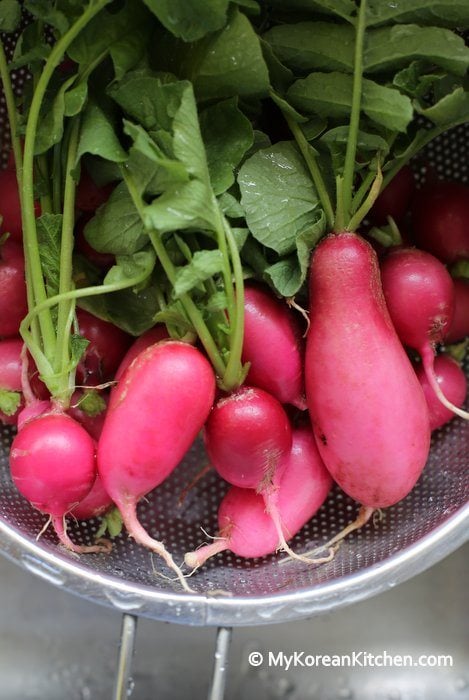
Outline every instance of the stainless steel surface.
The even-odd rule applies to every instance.
[[[225,692],[227,672],[229,654],[232,636],[232,629],[222,627],[217,630],[217,635],[212,680],[208,696],[208,700],[223,700]]]
[[[467,545],[428,571],[378,597],[309,620],[234,630],[227,676],[226,700],[469,700],[469,602],[467,584],[469,577],[469,549]],[[90,604],[57,588],[0,558],[0,700],[110,700],[112,694],[122,615],[115,610]],[[132,669],[133,691],[128,700],[206,700],[211,678],[211,663],[215,641],[215,629],[185,627],[139,618],[135,655]],[[445,668],[289,668],[249,667],[248,656],[251,651],[292,653],[301,650],[316,654],[345,654],[361,650],[376,652],[386,650],[391,654],[452,654],[455,665]]]
[[[113,696],[113,700],[125,700],[132,693],[133,682],[131,678],[131,669],[135,646],[137,622],[137,618],[128,614],[123,614],[122,619],[118,664],[115,676],[115,682]]]

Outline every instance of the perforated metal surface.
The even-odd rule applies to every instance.
[[[76,556],[59,547],[53,533],[49,529],[36,541],[46,518],[33,510],[11,484],[7,459],[12,432],[3,427],[0,454],[0,551],[21,565],[53,583],[94,601],[150,617],[192,625],[222,624],[237,625],[277,622],[304,617],[375,594],[417,573],[451,552],[466,540],[469,520],[469,423],[456,419],[434,435],[430,459],[417,486],[405,500],[385,512],[383,520],[367,526],[347,539],[331,563],[316,568],[296,562],[279,567],[277,555],[259,560],[242,560],[229,553],[222,554],[209,561],[190,581],[198,595],[181,594],[179,584],[163,578],[158,573],[171,575],[155,557],[124,534],[116,539],[112,553]],[[195,446],[171,477],[140,505],[139,514],[143,525],[155,536],[162,539],[177,561],[182,561],[184,553],[206,540],[202,527],[212,535],[216,534],[216,510],[226,487],[214,474],[207,475],[189,494],[182,507],[177,505],[179,495],[206,460],[199,444]],[[427,163],[444,177],[467,181],[467,129],[457,128],[428,147],[425,159],[419,159],[416,169],[419,180],[424,179]],[[290,544],[297,551],[326,541],[354,518],[357,506],[337,489],[315,517]],[[98,524],[91,521],[85,524],[70,523],[70,536],[78,543],[91,544]],[[5,108],[0,102],[0,135],[5,132]],[[25,73],[19,72],[16,79],[19,90]]]

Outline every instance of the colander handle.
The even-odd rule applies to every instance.
[[[232,628],[228,627],[219,627],[217,633],[213,671],[211,684],[208,696],[208,700],[223,700],[225,691],[226,680],[228,660],[229,653],[232,635]]]
[[[135,644],[137,621],[136,617],[125,613],[122,618],[121,633],[118,662],[112,699],[115,700],[128,700],[131,680],[131,667]]]

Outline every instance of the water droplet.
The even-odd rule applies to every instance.
[[[133,691],[135,688],[135,682],[133,678],[129,678],[129,680],[127,686],[127,692],[126,690],[127,697],[130,697],[132,695]]]
[[[109,601],[116,607],[121,610],[129,611],[130,610],[137,610],[141,608],[143,604],[142,600],[133,594],[122,591],[106,591],[105,594]]]
[[[454,686],[456,690],[461,691],[466,690],[469,686],[469,682],[466,678],[462,677],[459,678],[455,680]]]

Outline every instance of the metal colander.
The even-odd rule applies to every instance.
[[[9,428],[2,428],[0,452],[0,549],[7,557],[54,584],[92,601],[114,607],[131,615],[187,624],[228,626],[261,624],[303,618],[374,595],[418,573],[452,552],[466,540],[469,521],[469,424],[455,418],[451,423],[434,434],[430,459],[418,484],[404,501],[385,511],[383,520],[369,524],[347,538],[331,563],[316,568],[296,561],[279,566],[280,555],[244,561],[228,552],[214,557],[190,579],[197,594],[182,593],[179,582],[160,576],[173,577],[160,560],[123,533],[116,539],[111,554],[75,555],[63,549],[50,529],[37,538],[47,519],[27,503],[13,486],[9,475],[8,456],[12,433]],[[218,505],[226,487],[214,473],[209,474],[190,491],[182,506],[178,506],[179,495],[206,461],[201,444],[197,442],[170,478],[139,504],[140,521],[153,536],[163,540],[177,562],[182,562],[185,553],[208,539],[201,528],[212,535],[216,534]],[[358,507],[337,488],[315,517],[290,543],[297,552],[325,542],[355,518]],[[422,180],[428,163],[443,177],[467,181],[467,129],[458,127],[428,147],[425,159],[416,164],[416,175]],[[92,544],[99,522],[76,523],[69,519],[69,534],[76,543]],[[0,105],[0,134],[7,134],[6,113],[3,101]],[[24,74],[19,70],[14,77],[16,90],[21,91]],[[8,51],[13,38],[3,37]]]

